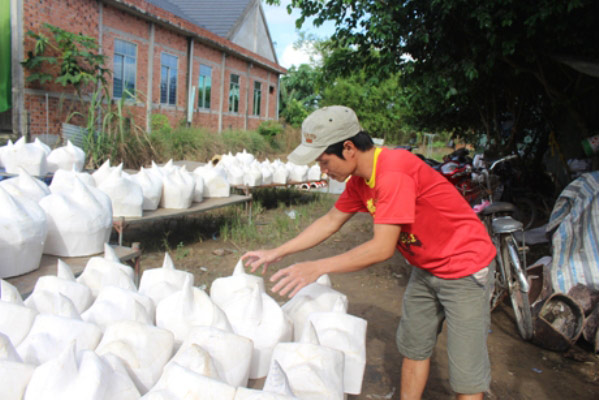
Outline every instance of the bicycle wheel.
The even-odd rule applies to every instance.
[[[531,229],[536,224],[537,220],[537,215],[536,206],[535,202],[527,198],[522,197],[520,198],[514,199],[514,204],[518,210],[515,213],[514,218],[519,221],[523,223],[523,229],[526,230]]]
[[[529,302],[528,293],[521,290],[521,285],[516,272],[518,268],[522,268],[518,259],[514,260],[510,254],[510,246],[512,249],[512,254],[519,254],[517,245],[512,236],[504,236],[501,248],[501,257],[504,263],[504,269],[507,286],[519,333],[524,340],[530,340],[533,335],[533,329],[531,311]]]

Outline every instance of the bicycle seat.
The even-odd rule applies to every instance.
[[[521,222],[516,220],[509,216],[498,217],[493,219],[492,224],[492,228],[493,232],[501,234],[504,233],[509,233],[517,231],[522,230],[523,226]]]
[[[495,202],[484,208],[481,212],[482,216],[486,216],[500,212],[514,212],[516,211],[516,207],[512,204],[507,202]]]

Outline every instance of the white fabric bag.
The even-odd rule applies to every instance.
[[[28,334],[38,312],[24,305],[21,296],[16,288],[12,285],[4,280],[0,280],[0,332],[6,335],[14,346],[19,345]]]
[[[181,350],[195,344],[210,354],[211,358],[221,380],[234,387],[241,386],[247,386],[253,349],[253,342],[247,338],[228,331],[206,326],[196,326],[190,329],[186,339],[181,346]]]
[[[50,194],[50,188],[42,181],[29,175],[24,169],[20,168],[18,177],[7,179],[0,181],[0,187],[4,189],[14,197],[21,198],[25,198],[35,202],[36,204],[42,198]]]
[[[57,356],[66,348],[70,345],[71,341],[75,341],[77,350],[94,350],[98,344],[102,335],[101,330],[95,325],[80,320],[62,317],[50,314],[38,314],[26,338],[17,346],[17,350],[23,361],[29,363],[37,365],[44,363]]]
[[[174,338],[171,332],[152,326],[133,321],[121,321],[108,326],[101,341],[96,349],[96,354],[103,355],[111,353],[120,358],[127,369],[140,394],[145,394],[158,380],[167,361],[172,357]]]
[[[22,168],[27,171],[30,175],[42,177],[46,175],[48,171],[46,154],[43,148],[32,143],[25,143],[25,137],[22,137],[16,141],[14,145],[7,146],[3,153],[2,159],[7,173],[19,174],[19,168]]]
[[[47,215],[48,236],[44,248],[44,253],[64,257],[74,257],[87,256],[100,253],[108,240],[112,229],[112,209],[110,199],[107,195],[95,188],[86,186],[76,176],[73,181],[73,192],[64,192],[54,193],[41,199],[39,203]]]
[[[228,331],[232,331],[231,326],[225,314],[210,298],[202,289],[197,288],[192,285],[191,279],[187,278],[181,290],[172,294],[161,301],[156,308],[156,326],[170,331],[174,334],[177,348],[184,340],[193,326],[209,326]]]
[[[151,299],[132,290],[124,289],[114,286],[105,286],[100,291],[96,299],[92,305],[88,310],[81,314],[81,318],[85,321],[96,324],[104,332],[107,326],[112,323],[122,321],[135,321],[149,325],[154,325],[155,307]]]
[[[259,288],[257,283],[253,287],[241,289],[233,293],[230,298],[225,301],[222,308],[230,322],[235,333],[250,338],[254,343],[254,348],[250,370],[250,379],[257,379],[265,377],[268,371],[273,350],[278,343],[291,341],[292,335],[292,328],[291,323],[276,301]]]
[[[294,340],[299,340],[303,332],[304,326],[310,314],[314,312],[319,312],[332,311],[336,306],[339,311],[339,304],[335,304],[339,301],[342,306],[341,309],[347,311],[347,296],[335,290],[330,287],[330,281],[328,275],[323,275],[317,281],[302,288],[295,296],[282,306],[283,311],[290,317],[293,322],[294,330]]]
[[[200,375],[193,371],[180,365],[175,363],[166,368],[156,385],[152,388],[152,392],[166,392],[167,398],[171,398],[183,400],[191,399],[206,400],[233,400],[236,388],[221,381]],[[145,396],[143,398],[155,398]]]
[[[103,180],[98,186],[99,189],[110,197],[112,206],[113,217],[141,217],[143,213],[142,208],[144,198],[142,188],[135,180],[126,178],[121,174],[121,170],[117,168],[111,171],[110,175]]]
[[[135,400],[139,398],[139,393],[129,376],[123,371],[122,367],[114,369],[108,361],[89,350],[77,352],[75,343],[71,342],[58,356],[39,366],[34,372],[27,388],[24,400],[77,400],[81,399],[92,400]]]
[[[26,388],[35,369],[34,365],[23,363],[7,335],[0,333],[0,382],[4,382],[0,386],[0,399],[7,400],[22,400]]]
[[[356,395],[360,395],[366,362],[366,336],[367,320],[346,313],[340,298],[337,303],[332,312],[316,312],[312,313],[308,316],[308,320],[304,328],[304,334],[308,334],[307,332],[312,326],[318,336],[318,340],[321,345],[326,346],[342,351],[344,354],[344,389],[345,393]]]
[[[103,287],[110,286],[115,286],[127,290],[138,291],[133,280],[134,276],[134,272],[132,268],[126,265],[121,263],[111,246],[106,243],[104,245],[104,257],[91,257],[88,261],[81,275],[77,278],[77,282],[81,283],[90,288],[95,299]]]
[[[196,168],[192,173],[199,175],[203,178],[204,186],[204,192],[203,194],[205,198],[218,198],[229,197],[230,193],[230,185],[227,180],[226,173],[224,170],[214,167],[210,164]]]
[[[163,186],[162,180],[160,176],[147,170],[142,167],[138,173],[132,176],[132,179],[135,180],[142,190],[143,196],[142,210],[155,210],[158,208],[162,194]]]
[[[90,288],[83,284],[77,282],[70,266],[60,259],[57,262],[57,272],[56,276],[48,275],[39,277],[36,282],[34,289],[30,297],[36,293],[46,291],[48,292],[59,293],[70,299],[79,314],[89,308],[93,301],[93,296]]]
[[[182,289],[186,279],[190,279],[192,286],[194,278],[190,272],[175,269],[174,262],[166,251],[162,267],[145,270],[142,274],[139,285],[139,293],[152,299],[155,305],[165,298]]]
[[[0,186],[0,255],[0,279],[24,274],[34,270],[38,269],[48,232],[45,213],[35,202],[24,198],[15,198]]]
[[[177,209],[186,209],[190,207],[192,203],[195,187],[195,180],[188,174],[183,173],[179,168],[175,167],[163,176],[163,189],[160,206],[164,208]]]
[[[237,263],[231,276],[217,278],[213,280],[210,289],[210,296],[215,303],[219,306],[221,306],[237,291],[242,289],[251,288],[255,285],[259,286],[261,292],[265,292],[263,277],[246,273],[241,258]]]
[[[86,172],[77,172],[73,170],[62,170],[62,169],[55,172],[53,176],[52,181],[49,187],[52,193],[65,192],[63,191],[69,192],[73,190],[74,186],[74,181],[75,177],[76,177],[87,186],[97,187],[96,182],[92,175]]]
[[[68,140],[66,145],[52,150],[47,157],[48,169],[49,172],[55,172],[60,169],[67,170],[74,170],[78,172],[82,172],[85,161],[85,152],[80,148],[72,144],[70,140]]]

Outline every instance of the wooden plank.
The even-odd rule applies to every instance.
[[[75,276],[81,274],[90,258],[95,257],[103,257],[103,252],[89,257],[60,257],[44,254],[40,262],[40,268],[23,275],[6,279],[6,281],[14,286],[18,289],[22,296],[26,296],[32,292],[36,282],[39,277],[49,275],[56,275],[57,271],[57,262],[59,258],[68,264],[71,268]],[[122,263],[131,262],[136,262],[141,255],[141,251],[130,247],[116,246],[112,246],[116,253]]]
[[[163,219],[177,217],[199,213],[227,206],[251,201],[252,197],[251,195],[238,195],[234,194],[224,198],[208,198],[199,203],[193,203],[191,207],[186,209],[177,209],[159,208],[155,210],[148,211],[144,211],[142,217],[115,217],[115,223],[123,223],[123,227]]]

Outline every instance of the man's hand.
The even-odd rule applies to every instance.
[[[282,269],[275,273],[270,279],[271,282],[278,282],[273,286],[272,291],[283,296],[290,292],[288,297],[291,298],[301,289],[307,285],[317,280],[322,273],[319,269],[319,265],[318,261],[298,263]]]
[[[262,271],[263,275],[266,271],[268,266],[272,263],[279,262],[282,258],[275,250],[277,249],[273,249],[269,250],[263,250],[251,251],[244,254],[241,258],[242,261],[244,261],[244,265],[251,267],[251,272],[254,272],[258,267],[263,266]]]

